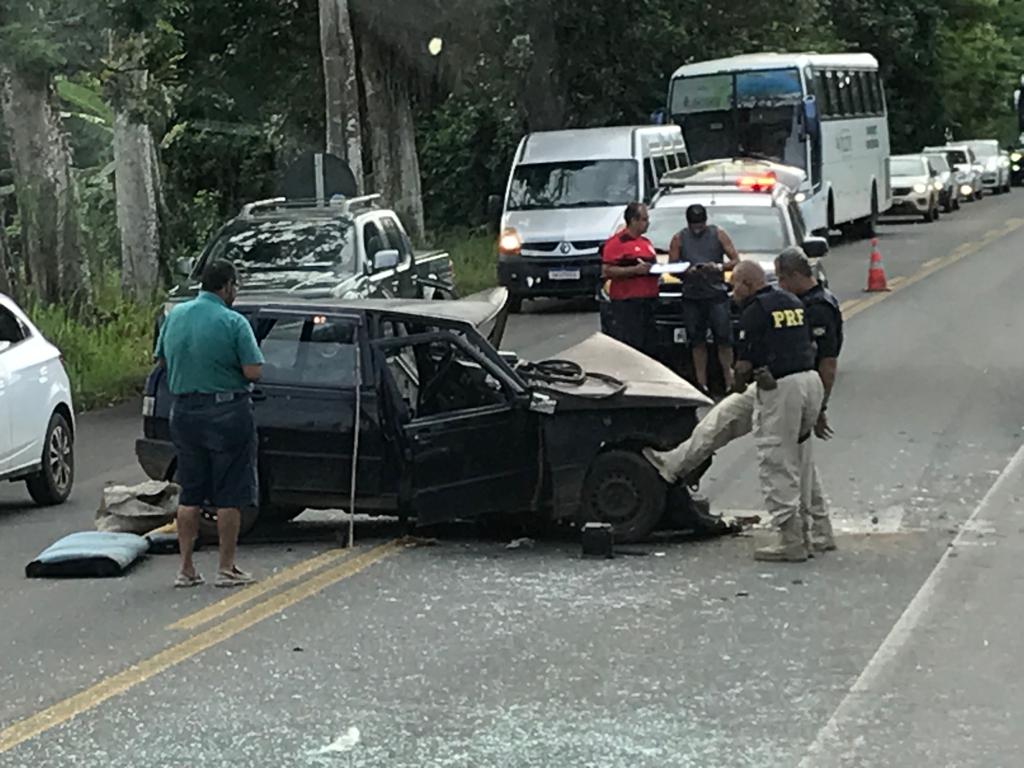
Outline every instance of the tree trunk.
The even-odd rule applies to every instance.
[[[555,24],[556,9],[552,0],[533,0],[526,4],[531,55],[525,76],[522,81],[521,102],[525,111],[529,131],[540,131],[566,128],[567,100]]]
[[[15,277],[15,273],[12,267],[11,256],[7,241],[2,209],[0,209],[0,292],[12,297],[16,300],[20,301],[21,297],[17,295]]]
[[[359,105],[358,77],[355,48],[348,0],[319,0],[321,53],[323,62],[326,103],[326,151],[345,159],[353,171],[359,190],[363,187],[362,135]]]
[[[424,229],[424,220],[419,162],[415,138],[415,128],[408,77],[393,61],[386,49],[374,42],[361,46],[360,66],[366,103],[366,120],[370,141],[374,189],[380,192],[401,217],[412,239],[421,240]]]
[[[118,112],[115,117],[113,137],[117,218],[121,243],[121,280],[123,293],[138,300],[149,300],[158,286],[159,273],[160,233],[158,209],[159,199],[159,181],[155,166],[156,154],[151,132],[148,125],[135,121],[130,115]]]
[[[40,298],[48,303],[67,302],[78,303],[86,298],[76,207],[76,198],[70,164],[70,152],[59,122],[59,113],[53,108],[51,84],[46,77],[33,77],[5,69],[0,75],[2,110],[9,136],[28,281]]]

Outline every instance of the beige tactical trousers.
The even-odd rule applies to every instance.
[[[801,508],[808,510],[814,502],[824,505],[819,483],[815,500],[814,488],[817,476],[812,454],[813,440],[811,434],[820,412],[825,390],[816,371],[807,371],[780,378],[774,391],[756,388],[753,418],[753,429],[758,452],[759,474],[767,512],[772,516],[773,525],[780,528],[793,517],[802,517]]]

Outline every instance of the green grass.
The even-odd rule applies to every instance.
[[[61,306],[32,304],[25,309],[32,320],[47,339],[61,350],[71,384],[76,410],[82,411],[117,403],[139,393],[152,364],[152,341],[154,308],[128,302],[116,296],[97,298],[95,306],[80,319]]]
[[[496,264],[496,238],[491,235],[451,234],[442,240],[445,248],[449,253],[454,265],[456,285],[459,296],[466,296],[497,285]]]

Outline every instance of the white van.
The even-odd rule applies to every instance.
[[[518,311],[524,298],[596,296],[600,285],[600,246],[622,225],[625,206],[632,201],[649,201],[657,189],[660,176],[688,164],[688,155],[679,126],[627,126],[532,133],[523,138],[514,158],[505,195],[498,248],[498,282],[509,289],[512,311]]]

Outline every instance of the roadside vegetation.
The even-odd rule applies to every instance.
[[[645,122],[665,101],[668,78],[679,65],[701,59],[766,50],[869,51],[879,58],[888,93],[893,152],[904,152],[951,137],[1013,138],[1012,93],[1024,68],[1024,0],[798,0],[794,3],[670,0],[564,2],[557,0],[227,0],[212,4],[189,0],[39,0],[31,3],[0,0],[0,288],[31,307],[34,318],[63,348],[80,404],[93,405],[128,395],[138,386],[147,363],[152,307],[172,280],[175,259],[196,254],[211,230],[248,200],[276,195],[282,172],[301,152],[325,149],[348,159],[367,191],[381,191],[420,244],[450,247],[462,295],[494,284],[493,223],[487,220],[487,196],[503,191],[511,156],[525,131]]]

